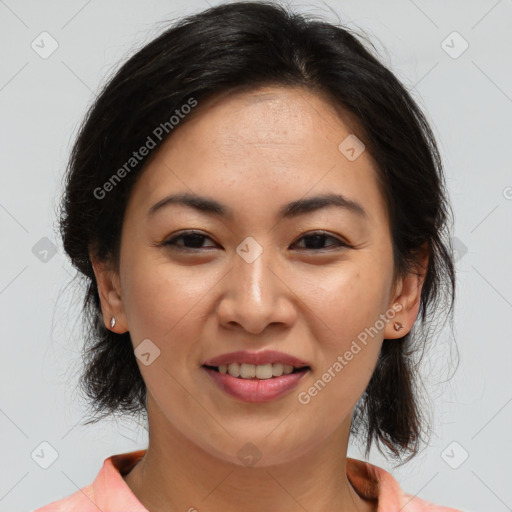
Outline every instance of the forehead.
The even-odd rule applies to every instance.
[[[352,121],[347,114],[342,121],[337,108],[324,97],[299,87],[282,87],[274,86],[213,97],[203,105],[199,105],[202,115],[192,120],[198,134],[207,131],[213,125],[220,129],[210,133],[219,148],[226,146],[233,152],[233,147],[242,144],[246,146],[261,144],[272,146],[280,144],[309,146],[306,142],[310,139],[312,130],[319,137],[324,138],[326,143],[336,144],[340,131],[350,133]]]
[[[132,194],[138,206],[147,208],[170,192],[191,192],[204,195],[214,195],[222,202],[230,204],[239,199],[239,205],[282,203],[307,195],[309,191],[320,193],[335,192],[378,200],[375,163],[367,150],[352,162],[339,149],[340,144],[353,132],[354,124],[351,117],[340,117],[340,111],[323,97],[300,88],[266,87],[253,91],[220,95],[198,105],[193,115],[168,138],[148,165]]]

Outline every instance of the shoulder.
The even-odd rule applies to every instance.
[[[422,499],[417,496],[403,493],[401,497],[401,504],[403,512],[463,512],[461,510],[435,504],[428,501]]]
[[[147,512],[146,510],[133,494],[123,478],[124,474],[129,471],[144,454],[145,450],[132,452],[110,456],[104,460],[103,465],[92,484],[83,487],[74,493],[35,510],[32,512],[97,512],[101,510],[129,510],[133,512]]]
[[[388,472],[382,468],[361,460],[347,458],[347,476],[354,487],[363,498],[377,501],[377,512],[394,512],[398,510],[402,512],[462,512],[461,510],[437,505],[422,499],[415,495],[408,494],[404,492],[396,479]]]
[[[59,500],[53,502],[33,511],[35,512],[99,512],[96,503],[95,505],[94,491],[92,485],[88,485],[68,496]]]

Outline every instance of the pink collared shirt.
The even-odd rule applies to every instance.
[[[124,480],[122,476],[128,473],[145,453],[145,449],[131,452],[115,455],[105,459],[102,467],[92,484],[86,486],[71,495],[35,510],[35,512],[148,512],[132,492]],[[373,500],[378,504],[377,512],[462,512],[456,509],[434,505],[415,496],[404,493],[398,483],[391,474],[383,469],[364,461],[347,457],[347,476],[353,486],[364,499]]]

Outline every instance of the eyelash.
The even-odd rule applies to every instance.
[[[164,246],[168,246],[174,249],[187,252],[190,251],[195,251],[202,250],[202,248],[190,248],[178,246],[176,243],[176,241],[183,238],[188,235],[195,235],[196,237],[209,238],[208,236],[196,231],[188,231],[180,234],[162,243]],[[298,239],[299,241],[303,239],[319,236],[325,238],[330,238],[336,241],[339,247],[346,248],[351,248],[351,245],[333,236],[321,231],[316,231],[307,234]],[[318,249],[301,249],[307,251],[319,251],[324,252],[334,250],[327,248],[322,248]]]

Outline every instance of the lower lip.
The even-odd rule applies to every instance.
[[[286,394],[293,389],[297,385],[299,381],[309,370],[302,371],[268,379],[246,379],[234,377],[203,366],[202,368],[207,372],[219,388],[235,398],[239,399],[246,402],[266,402],[274,400]]]

